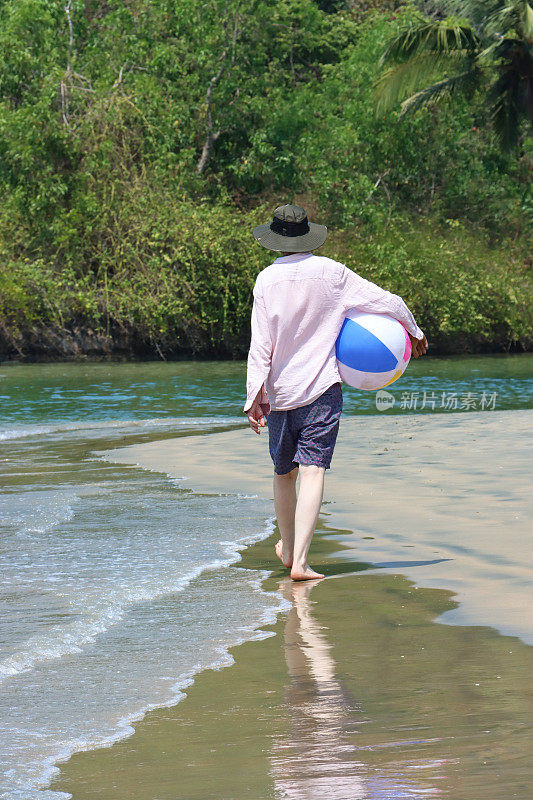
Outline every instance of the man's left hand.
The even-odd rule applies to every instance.
[[[411,342],[412,350],[412,355],[416,358],[423,355],[427,352],[429,346],[427,340],[425,336],[421,339],[416,338],[410,334],[408,334]]]

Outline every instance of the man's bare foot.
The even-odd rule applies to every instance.
[[[282,561],[283,565],[287,568],[291,568],[293,563],[292,558],[286,557],[283,551],[283,544],[281,539],[275,544],[275,551],[278,558]]]
[[[293,581],[302,581],[309,580],[320,579],[325,577],[325,575],[316,572],[306,564],[303,567],[293,566],[291,572],[291,577]]]

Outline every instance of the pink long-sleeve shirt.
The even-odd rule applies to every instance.
[[[279,257],[258,275],[253,291],[253,305],[251,319],[251,340],[247,364],[247,396],[244,411],[248,411],[260,391],[260,403],[270,403],[271,410],[288,410],[306,405],[314,401],[334,383],[341,381],[335,353],[335,344],[347,311],[352,308],[375,313],[386,313],[400,321],[415,338],[422,339],[424,335],[402,298],[363,278],[342,264],[331,259],[308,252]]]

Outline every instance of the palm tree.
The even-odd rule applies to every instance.
[[[428,18],[419,15],[401,30],[388,44],[380,59],[380,66],[393,63],[376,82],[377,95],[376,112],[380,113],[391,108],[401,99],[401,115],[456,93],[470,95],[482,88],[486,93],[486,103],[492,123],[504,150],[511,151],[519,141],[524,118],[533,126],[533,9],[526,0],[437,0],[439,10],[453,16]]]

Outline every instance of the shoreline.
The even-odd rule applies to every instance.
[[[134,734],[108,747],[73,755],[52,783],[52,790],[70,792],[75,800],[90,800],[102,797],[172,800],[263,798],[317,798],[325,796],[325,781],[335,778],[328,786],[328,796],[344,800],[366,797],[376,783],[376,770],[383,790],[406,798],[438,794],[445,783],[447,799],[478,800],[480,790],[490,800],[503,800],[528,780],[522,735],[528,736],[525,699],[533,655],[533,650],[513,635],[503,635],[489,625],[452,617],[461,608],[458,596],[449,588],[427,588],[427,573],[436,563],[389,562],[378,567],[362,558],[366,540],[341,523],[349,518],[336,499],[325,501],[312,549],[314,564],[329,576],[323,582],[294,585],[272,557],[275,534],[246,548],[237,567],[272,571],[262,582],[263,590],[279,593],[292,603],[291,611],[278,613],[276,623],[260,626],[266,638],[252,639],[229,649],[230,666],[199,671],[177,705],[152,710],[133,726]],[[257,495],[269,498],[270,463],[265,459],[266,436],[242,438],[245,431],[236,430],[120,448],[105,454],[110,461],[162,472],[181,479],[179,485],[205,494],[221,489],[213,469],[205,470],[205,455],[213,451],[213,436],[218,439],[225,489],[249,492],[250,473],[261,467]],[[533,412],[494,412],[478,415],[485,442],[495,429],[509,439],[529,421]],[[489,742],[500,742],[504,732],[507,737],[481,778],[478,763]],[[421,416],[412,415],[403,437],[392,439],[406,449],[420,431]],[[391,453],[378,440],[372,454],[384,476]],[[168,456],[186,446],[188,481]],[[480,718],[479,730],[460,731],[466,707],[466,718]],[[324,758],[321,743],[325,725],[332,745]],[[448,448],[461,445],[461,419],[455,419],[456,439]],[[301,703],[315,710],[301,723]],[[237,762],[246,757],[246,782],[241,776]],[[451,418],[431,420],[441,432]],[[307,774],[315,775],[317,790],[308,788]],[[496,783],[490,792],[484,782],[489,772]],[[388,674],[400,691],[391,695]],[[375,418],[378,427],[394,419]],[[421,679],[427,684],[422,696],[418,695]],[[495,779],[509,767],[506,781]],[[405,714],[416,717],[405,724]],[[417,580],[405,574],[413,569]],[[337,477],[336,492],[343,488]]]
[[[231,800],[292,798],[296,800],[357,800],[397,796],[405,800],[433,796],[456,800],[479,800],[481,790],[486,800],[506,800],[527,786],[531,735],[527,705],[533,650],[515,637],[503,636],[488,626],[439,626],[434,619],[457,605],[450,591],[419,588],[401,575],[371,574],[363,563],[340,563],[332,549],[331,530],[319,523],[315,551],[325,565],[347,568],[359,577],[346,592],[348,574],[337,574],[342,579],[293,584],[279,566],[263,582],[263,590],[279,593],[292,604],[289,612],[279,612],[275,623],[261,626],[265,634],[228,649],[230,663],[198,672],[176,705],[152,710],[132,725],[134,733],[107,747],[75,753],[59,770],[49,789],[67,793],[75,800],[96,800],[102,796],[122,800]],[[238,567],[261,570],[271,552],[276,535],[248,547]],[[495,756],[486,761],[488,747],[495,748]]]
[[[213,663],[201,666],[197,664],[191,669],[174,678],[169,686],[169,695],[167,699],[148,702],[142,707],[119,718],[116,722],[114,732],[106,735],[102,738],[73,743],[58,756],[43,761],[40,781],[33,787],[48,788],[60,777],[62,766],[78,755],[99,752],[110,748],[127,740],[135,734],[136,725],[143,722],[148,715],[169,709],[173,709],[187,697],[187,692],[203,672],[217,672],[233,665],[236,662],[232,652],[244,644],[258,642],[276,634],[271,629],[286,606],[286,602],[280,596],[278,604],[263,608],[260,617],[235,631],[233,643],[220,645],[216,651],[216,657]],[[249,542],[241,544],[239,550],[250,549],[272,535],[273,523],[269,518],[262,533]],[[262,593],[265,580],[264,570],[259,570],[255,582],[257,590]],[[191,580],[205,579],[212,568],[207,568]],[[232,562],[225,567],[243,567],[241,562]]]
[[[321,516],[338,530],[335,541],[351,548],[351,555],[379,570],[393,569],[430,588],[450,589],[457,594],[461,606],[445,618],[450,624],[493,624],[504,634],[523,636],[526,643],[533,643],[533,621],[527,591],[533,554],[529,534],[529,489],[527,479],[531,447],[527,434],[533,419],[533,410],[440,414],[343,417],[331,468],[327,471]],[[244,493],[272,501],[271,474],[267,429],[258,436],[247,429],[237,429],[126,447],[98,453],[113,462],[167,473],[183,487],[209,493]]]
[[[64,330],[46,329],[23,334],[17,340],[9,341],[0,337],[0,364],[20,364],[66,362],[89,362],[184,361],[246,361],[248,347],[245,343],[233,350],[204,350],[159,348],[147,342],[131,345],[130,339],[135,340],[133,333],[122,345],[116,346],[121,337],[107,335],[89,328],[85,330]],[[533,339],[518,340],[512,342],[504,341],[497,343],[472,335],[458,335],[433,339],[430,345],[432,357],[440,357],[494,355],[519,355],[533,353]],[[456,346],[459,340],[462,347]],[[33,343],[26,347],[25,342]]]

